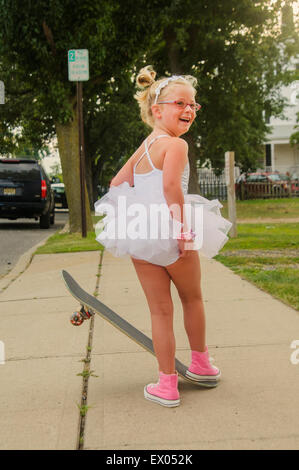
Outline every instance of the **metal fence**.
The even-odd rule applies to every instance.
[[[240,200],[255,199],[280,198],[299,197],[299,183],[298,179],[291,179],[287,182],[277,182],[273,183],[269,182],[244,182],[236,183],[236,198]],[[201,195],[209,199],[214,199],[227,200],[227,189],[224,172],[217,176],[212,169],[202,168],[198,170],[200,191]],[[239,167],[235,167],[235,176],[236,180],[240,173]]]
[[[226,185],[224,171],[221,175],[216,175],[213,169],[205,168],[199,168],[198,171],[200,191],[200,194],[208,199],[214,199],[227,200],[227,189]]]
[[[279,185],[274,185],[270,183],[238,183],[236,186],[236,198],[239,200],[258,199],[275,198],[282,198],[299,197],[299,185],[294,185],[285,187],[283,184]],[[227,187],[225,183],[216,180],[214,181],[200,181],[200,194],[208,199],[212,199],[227,200]]]
[[[201,181],[199,182],[200,188],[200,195],[207,198],[208,199],[214,199],[227,200],[227,187],[225,183],[220,181],[214,180],[216,181]]]

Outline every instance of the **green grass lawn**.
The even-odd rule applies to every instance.
[[[215,258],[238,274],[243,278],[248,280],[269,293],[295,308],[299,311],[299,223],[280,223],[272,224],[238,224],[238,237],[230,239],[221,252],[222,253]]]
[[[104,248],[95,240],[95,232],[92,231],[88,233],[86,238],[82,238],[81,233],[57,233],[53,235],[47,240],[45,244],[37,249],[36,254],[68,253],[70,252],[91,251],[99,251]]]
[[[216,259],[244,278],[295,308],[299,310],[299,223],[272,223],[238,224],[238,237],[230,239]],[[299,217],[299,198],[295,199],[258,200],[246,201],[237,201],[237,208],[239,217],[241,212],[244,219],[256,218],[260,217],[283,218]],[[89,232],[86,239],[82,238],[80,233],[73,234],[67,233],[57,233],[50,237],[44,245],[37,250],[36,254],[87,251],[99,251],[104,248],[96,241],[94,232]],[[94,225],[100,218],[93,216]],[[227,216],[224,210],[222,216]]]
[[[237,238],[230,238],[229,242],[224,246],[223,251],[234,250],[272,250],[277,248],[288,249],[296,248],[299,249],[299,223],[271,223],[265,224],[260,223],[256,224],[237,224]]]
[[[236,201],[237,218],[238,220],[247,219],[256,219],[271,218],[275,219],[292,218],[299,218],[299,197],[295,198],[262,199],[241,201]],[[226,219],[228,216],[227,202],[225,200],[222,204],[223,204],[222,214]]]
[[[86,238],[82,238],[81,233],[56,233],[49,238],[45,243],[45,244],[37,249],[36,254],[66,253],[70,252],[91,251],[100,251],[104,249],[95,239],[96,235],[94,231],[89,231]],[[103,217],[101,216],[95,216],[93,212],[92,217],[92,221],[94,225]]]

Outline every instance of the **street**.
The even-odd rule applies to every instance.
[[[0,278],[4,276],[12,269],[19,259],[25,252],[48,236],[63,228],[68,219],[68,210],[64,209],[56,209],[55,214],[55,224],[49,229],[44,230],[39,228],[39,221],[35,221],[34,219],[18,219],[16,220],[0,219],[0,240],[1,244],[0,259]]]

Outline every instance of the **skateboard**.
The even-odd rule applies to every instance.
[[[71,323],[76,326],[80,326],[84,321],[89,319],[97,313],[102,318],[118,329],[120,331],[125,334],[144,349],[154,355],[155,355],[152,340],[147,336],[95,297],[83,290],[80,286],[67,271],[63,270],[62,272],[62,276],[67,289],[72,296],[78,301],[81,306],[81,309],[73,314],[70,319]],[[182,378],[199,386],[211,388],[218,386],[218,381],[214,379],[196,381],[186,375],[187,367],[176,358],[175,363],[176,370]]]

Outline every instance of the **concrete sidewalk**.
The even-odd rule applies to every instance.
[[[222,380],[216,389],[203,389],[180,379],[181,407],[166,409],[143,399],[143,385],[157,380],[156,359],[99,317],[95,317],[91,368],[98,377],[89,377],[88,410],[85,428],[84,449],[299,449],[299,366],[291,363],[290,358],[293,351],[290,346],[293,340],[299,339],[299,314],[295,311],[240,278],[218,262],[202,258],[202,281],[207,319],[207,335],[210,353],[222,372]],[[5,364],[0,365],[1,398],[0,403],[0,449],[75,449],[77,444],[79,416],[78,405],[81,401],[82,377],[76,375],[82,372],[89,331],[89,321],[79,327],[72,327],[68,318],[78,305],[65,289],[60,273],[62,268],[68,270],[85,289],[93,293],[96,285],[100,252],[88,252],[56,255],[36,255],[31,264],[0,296],[0,339],[5,345]],[[150,319],[144,296],[130,260],[116,259],[105,252],[102,263],[98,298],[150,336]],[[183,325],[181,308],[177,293],[173,290],[177,347],[177,357],[187,363],[190,355]]]

